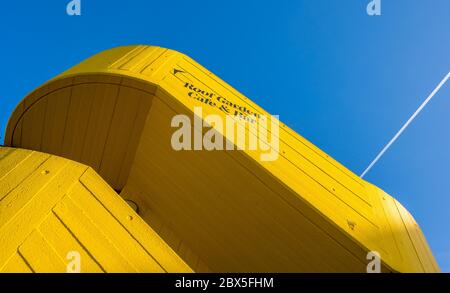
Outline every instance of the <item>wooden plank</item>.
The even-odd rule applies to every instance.
[[[14,160],[10,163],[15,163],[13,167],[8,164],[1,164],[1,168],[7,167],[6,168],[10,167],[9,172],[3,176],[0,180],[0,205],[4,198],[8,196],[10,192],[17,188],[20,189],[19,185],[23,184],[25,179],[32,175],[50,156],[48,155],[44,155],[33,152],[27,152],[23,151],[17,151],[17,155],[12,155],[10,156],[20,159],[16,161]],[[18,196],[13,193],[12,200],[16,200],[15,196]],[[26,154],[26,158],[22,156]]]
[[[34,272],[32,270],[23,258],[19,253],[14,253],[13,255],[8,261],[1,269],[0,271],[3,273],[30,273]]]
[[[56,251],[52,248],[38,231],[33,231],[31,234],[19,248],[19,252],[30,266],[34,272],[40,273],[41,272],[48,272],[63,273],[67,271],[67,263],[57,255]],[[39,251],[39,253],[35,252]]]
[[[23,119],[20,119],[16,125],[15,126],[12,138],[11,138],[12,140],[10,144],[7,144],[5,145],[16,146],[22,145],[22,135],[23,123]]]
[[[69,197],[65,197],[61,202],[57,204],[53,210],[57,216],[64,224],[68,228],[76,235],[79,241],[102,266],[106,272],[136,272],[136,268],[123,257],[124,252],[120,252],[115,245],[104,235],[103,231],[94,225],[86,216],[83,210],[73,203],[73,202]]]
[[[21,131],[22,123],[20,118],[21,118],[23,113],[25,109],[24,107],[25,103],[24,100],[21,100],[14,110],[9,119],[4,139],[4,144],[8,146],[14,146],[14,140],[15,138],[17,143],[21,143]]]
[[[0,215],[4,220],[0,228],[0,247],[3,247],[0,251],[0,265],[5,263],[5,262],[25,239],[46,216],[51,209],[72,186],[86,169],[87,167],[71,162],[49,182],[43,185],[38,184],[37,188],[32,186],[22,188],[23,191],[27,190],[36,190],[37,194],[22,194],[22,198],[29,198],[29,201],[24,203],[21,208],[16,202],[12,207],[5,207],[9,214],[13,214],[12,209],[18,211],[12,216],[6,218],[2,212]],[[28,183],[34,182],[39,183],[38,177],[32,177]],[[60,158],[61,164],[67,164],[68,161]],[[47,176],[40,172],[36,172],[42,176]]]
[[[91,90],[91,86],[87,84],[80,84],[72,87],[71,105],[69,109],[69,115],[67,121],[65,138],[63,144],[63,154],[67,154],[64,156],[73,160],[81,162],[83,147],[85,142],[87,129],[90,127],[89,122],[90,113],[95,110],[92,109],[93,99],[93,94]]]
[[[77,188],[73,189],[69,196],[74,203],[81,209],[82,209],[84,214],[105,236],[116,247],[118,251],[125,252],[124,258],[140,272],[165,272],[161,267],[143,247],[134,238],[132,233],[131,233],[117,221],[116,216],[110,211],[106,209],[104,205],[95,198],[84,186],[78,185]]]
[[[431,272],[436,270],[437,265],[429,251],[428,247],[424,245],[423,239],[423,235],[420,230],[417,224],[410,214],[401,204],[396,201],[396,205],[401,216],[412,243],[425,272]]]
[[[10,172],[25,159],[29,156],[31,155],[29,151],[17,149],[0,147],[1,156],[0,161],[1,162],[0,167],[0,179],[2,178]]]
[[[135,121],[131,131],[128,144],[125,150],[125,154],[121,163],[119,170],[117,179],[115,181],[117,185],[119,190],[124,187],[129,177],[129,173],[133,162],[135,158],[136,149],[141,138],[142,131],[150,109],[152,104],[153,96],[150,96],[148,93],[139,91],[140,99]]]
[[[42,98],[36,102],[33,106],[27,109],[26,113],[23,118],[22,131],[22,136],[21,147],[26,149],[39,150],[41,149],[42,138],[43,128],[44,130],[45,115],[47,104],[47,98]]]
[[[67,161],[57,157],[51,157],[41,165],[27,178],[16,188],[7,194],[0,202],[0,229],[5,225],[17,214],[35,197],[40,194],[38,193],[50,184],[51,187],[52,182],[67,165]],[[39,155],[45,158],[47,155]]]
[[[93,93],[91,96],[92,102],[92,110],[89,117],[89,126],[86,130],[85,138],[82,147],[82,152],[81,161],[91,167],[95,170],[99,170],[103,155],[107,138],[110,130],[110,124],[113,118],[119,87],[118,85],[100,84],[96,84],[91,86]]]
[[[110,124],[110,128],[99,170],[99,174],[115,189],[120,189],[124,186],[119,186],[117,182],[122,162],[124,161],[129,143],[132,138],[132,130],[136,122],[137,115],[139,111],[140,103],[142,98],[148,95],[148,94],[126,87],[121,87],[118,97],[116,108],[121,110],[115,113]]]
[[[408,233],[400,213],[394,199],[386,194],[383,204],[391,230],[397,246],[400,253],[397,257],[396,261],[392,263],[396,266],[393,268],[403,272],[423,272],[424,269],[416,252],[414,246]]]
[[[103,272],[101,267],[77,240],[75,235],[51,212],[46,219],[39,225],[39,230],[46,240],[53,248],[60,258],[67,259],[68,254],[73,251],[80,254],[80,262],[81,268],[80,272],[85,273],[90,273]]]
[[[61,153],[62,145],[65,133],[66,123],[66,118],[68,114],[69,108],[72,89],[70,88],[63,88],[52,93],[47,96],[47,107],[43,132],[42,137],[42,146],[41,151],[52,154],[56,154]]]

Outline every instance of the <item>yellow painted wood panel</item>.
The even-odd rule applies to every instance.
[[[20,120],[15,127],[14,132],[11,130],[9,131],[13,132],[13,137],[11,137],[12,143],[9,145],[14,146],[23,144],[22,143],[22,130],[23,120]]]
[[[410,272],[423,272],[424,270],[423,266],[419,258],[412,242],[405,227],[404,223],[397,207],[395,201],[391,196],[385,195],[385,199],[383,207],[387,215],[387,217],[391,230],[392,235],[394,239],[400,253],[397,256],[396,267],[399,271]]]
[[[42,234],[35,230],[31,234],[19,247],[18,251],[24,258],[30,266],[34,272],[40,273],[49,272],[64,273],[67,269],[67,265],[65,261],[57,255],[56,251],[52,248],[44,238]]]
[[[63,197],[66,192],[72,185],[66,182],[72,183],[77,180],[86,169],[86,167],[79,165],[72,165],[62,171],[51,181],[45,184],[46,178],[46,174],[39,173],[42,177],[43,182],[37,182],[40,188],[36,195],[29,195],[30,199],[22,208],[16,207],[17,213],[13,215],[8,219],[5,218],[0,227],[0,246],[2,249],[0,252],[0,264],[3,264],[17,249],[27,236],[31,234],[38,224],[43,221],[53,206]],[[61,159],[61,164],[66,164],[67,160]],[[26,188],[35,189],[33,186],[23,187]],[[31,183],[36,181],[28,181]]]
[[[182,260],[178,256],[159,236],[151,227],[151,223],[147,223],[140,217],[126,204],[116,204],[120,201],[123,202],[119,195],[115,194],[113,191],[95,172],[89,170],[81,177],[80,181],[104,206],[108,210],[114,215],[116,219],[145,249],[167,272],[192,272],[191,268]]]
[[[45,114],[47,103],[46,97],[36,102],[27,112],[27,115],[24,115],[23,119],[21,139],[20,147],[27,149],[40,150],[42,141],[42,137],[45,120]]]
[[[400,204],[396,201],[395,203],[402,218],[404,224],[406,228],[408,234],[413,244],[421,263],[424,268],[424,271],[432,271],[437,269],[437,264],[436,262],[427,248],[428,245],[424,242],[424,237],[418,225],[407,210]]]
[[[186,240],[179,238],[172,228],[167,226],[161,216],[158,215],[154,209],[149,208],[149,204],[145,202],[145,198],[132,184],[128,184],[120,195],[127,200],[131,200],[139,206],[139,213],[140,217],[150,224],[152,229],[171,247],[172,247],[179,256],[196,272],[205,272],[203,273],[211,272],[211,270],[190,247],[186,242]]]
[[[146,140],[142,140],[131,175],[130,184],[136,190],[145,190],[149,193],[142,197],[141,204],[148,205],[150,210],[172,210],[165,217],[167,223],[178,225],[177,229],[199,253],[219,255],[219,251],[224,255],[207,263],[216,271],[241,270],[255,270],[258,264],[266,269],[291,271],[298,268],[319,270],[319,265],[325,265],[319,258],[316,265],[305,254],[305,246],[311,248],[320,243],[319,238],[310,238],[317,228],[313,226],[309,229],[302,225],[302,216],[297,214],[293,209],[279,201],[276,195],[238,164],[225,152],[176,152],[163,144],[170,143],[170,115],[161,112],[168,108],[159,100],[155,100],[149,118],[149,122],[143,134]],[[351,256],[342,252],[336,257],[332,255],[333,251],[331,247],[322,251],[322,259],[327,259],[328,267],[335,265],[334,270],[343,269]],[[241,180],[232,180],[226,170],[233,170],[233,176]],[[257,255],[266,255],[263,265]],[[276,255],[278,246],[284,254]],[[219,224],[223,219],[227,221],[226,225]],[[273,235],[283,235],[281,240]],[[160,141],[160,144],[153,144],[152,141]],[[230,181],[220,180],[227,177]],[[193,226],[186,226],[189,221]],[[248,259],[253,254],[254,260]],[[234,265],[230,264],[235,257]],[[264,245],[271,242],[270,246]]]
[[[328,156],[318,149],[301,137],[297,135],[293,137],[291,130],[285,125],[281,123],[280,136],[281,143],[280,148],[284,153],[280,155],[290,158],[291,160],[296,158],[304,161],[294,165],[301,166],[311,164],[316,168],[337,181],[338,185],[351,192],[355,196],[360,198],[370,206],[370,201],[364,188],[364,186],[356,176],[344,167],[337,164]],[[179,84],[171,84],[167,87],[169,90],[182,87],[187,82],[216,95],[224,97],[230,102],[244,106],[264,115],[269,115],[268,113],[215,76],[194,61],[189,58],[182,58],[174,67],[183,71],[183,73],[176,75],[169,75],[164,79],[163,84],[169,83],[173,80],[177,80]]]
[[[136,268],[126,260],[122,254],[127,252],[125,251],[121,253],[109,239],[104,234],[102,230],[98,227],[88,218],[86,216],[83,210],[73,203],[73,202],[69,197],[65,197],[64,200],[57,204],[53,210],[58,217],[77,237],[81,243],[88,247],[90,254],[102,264],[104,269],[109,272],[137,272]]]
[[[53,154],[57,152],[61,149],[65,133],[66,119],[69,108],[72,92],[72,88],[63,88],[52,93],[47,96],[47,107],[45,113],[45,122],[42,137],[42,145],[39,150],[44,152]]]
[[[31,268],[30,267],[19,253],[15,253],[1,269],[0,271],[5,273],[31,273],[33,272]]]
[[[127,151],[130,147],[132,154],[137,146],[136,135],[139,135],[143,125],[143,119],[148,112],[151,101],[142,102],[143,99],[152,100],[148,93],[125,87],[121,87],[118,96],[115,108],[117,109],[110,122],[108,136],[105,145],[101,165],[100,163],[99,172],[105,180],[118,189],[124,187],[117,184],[122,169],[129,169],[129,165],[124,167],[125,158],[127,158]],[[131,164],[129,157],[126,162]],[[135,124],[140,121],[140,125]],[[134,142],[133,146],[130,142]],[[125,174],[129,173],[125,171]]]
[[[35,199],[38,194],[45,188],[51,188],[48,183],[55,180],[59,174],[59,176],[65,172],[67,161],[64,161],[60,158],[54,157],[50,157],[27,178],[5,196],[4,196],[0,202],[0,228],[5,225],[31,201]]]
[[[46,219],[39,226],[39,231],[44,235],[46,240],[53,248],[60,258],[66,260],[69,253],[73,251],[80,254],[80,266],[81,272],[95,273],[98,272],[104,272],[100,264],[91,256],[89,251],[84,248],[77,238],[76,234],[69,230],[65,225],[54,213],[50,213]]]
[[[79,208],[84,210],[84,215],[96,226],[100,233],[103,233],[116,248],[119,253],[126,251],[125,259],[137,270],[143,272],[164,272],[163,268],[158,264],[132,236],[114,217],[109,211],[105,209],[101,202],[97,201],[95,197],[87,190],[83,187],[80,186],[79,188],[72,191],[69,197]]]
[[[16,168],[20,167],[21,163],[33,154],[32,152],[24,150],[7,148],[0,148],[0,159],[2,163],[0,167],[0,180],[2,180],[16,170]],[[14,179],[15,180],[20,182],[27,175],[23,170],[16,173],[23,176],[16,178],[16,175]],[[7,194],[8,187],[6,185],[6,180],[3,181],[2,188],[3,192],[0,194]],[[9,184],[13,187],[17,186],[8,180]],[[28,171],[31,173],[33,170]]]
[[[69,252],[78,252],[81,258],[81,272],[193,272],[179,257],[94,171],[88,167],[76,162],[43,153],[0,147],[0,169],[4,173],[0,180],[0,248],[0,272],[66,272],[70,259],[67,258]]]
[[[369,206],[357,196],[344,188],[337,182],[320,173],[320,170],[312,166],[308,167],[307,161],[296,161],[302,157],[285,157],[282,153],[276,162],[260,162],[260,151],[247,151],[247,153],[253,157],[255,163],[259,162],[274,174],[278,178],[287,184],[292,188],[296,189],[297,193],[306,198],[318,209],[323,209],[323,213],[329,215],[333,215],[333,220],[340,224],[341,228],[347,229],[347,214],[351,217],[353,222],[357,222],[362,229],[371,233],[377,233],[376,226],[373,222],[373,213],[370,206]],[[192,110],[196,106],[201,106],[201,104],[188,97],[186,91],[182,96],[177,92],[183,88],[184,83],[174,78],[170,79],[171,75],[164,80],[164,83],[174,96],[179,97],[183,104]],[[204,115],[211,114],[220,114],[220,111],[216,108],[203,107]],[[162,99],[171,102],[174,107],[174,102],[168,99],[169,95],[164,95]],[[361,233],[360,237],[364,237],[365,233]],[[284,151],[281,143],[280,150]],[[158,97],[164,93],[157,93]],[[305,187],[309,189],[305,192]]]
[[[123,70],[141,72],[146,68],[167,50],[155,47],[140,46],[133,52],[134,54],[129,56],[128,60],[123,60],[123,63],[118,66],[119,69]]]
[[[99,170],[102,161],[106,143],[110,130],[110,122],[116,110],[116,103],[119,92],[119,86],[110,84],[92,84],[93,94],[90,98],[92,99],[92,109],[91,107],[88,123],[89,127],[87,129],[83,141],[80,141],[82,152],[80,163],[81,162],[88,165],[95,170]]]
[[[68,125],[66,125],[66,135],[72,138],[71,142],[64,144],[64,150],[67,150],[68,157],[76,161],[81,162],[84,142],[88,129],[90,129],[89,118],[92,114],[95,118],[93,111],[98,111],[92,107],[94,99],[90,84],[80,84],[72,87],[71,100],[71,104],[69,110],[69,116],[67,120]]]
[[[22,145],[22,128],[26,137],[23,142],[28,148],[62,156],[88,165],[101,174],[115,189],[120,190],[125,185],[143,125],[150,107],[152,98],[150,93],[129,87],[121,87],[119,83],[114,84],[109,82],[120,82],[121,81],[107,78],[100,80],[92,76],[81,80],[76,80],[74,86],[56,89],[49,94],[35,100],[21,117],[20,122],[14,133],[18,137],[13,143],[17,145]]]

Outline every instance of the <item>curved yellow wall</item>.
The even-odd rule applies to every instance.
[[[129,46],[108,50],[92,57],[58,76],[30,94],[18,105],[9,122],[5,142],[9,146],[31,149],[62,156],[90,166],[112,187],[120,192],[122,197],[137,202],[140,208],[140,216],[196,271],[251,271],[266,272],[327,271],[332,272],[365,271],[368,251],[376,251],[381,254],[384,271],[417,272],[431,272],[439,270],[423,235],[412,217],[399,203],[379,189],[364,181],[285,125],[280,123],[280,157],[275,161],[260,161],[260,151],[176,151],[171,148],[171,120],[174,115],[185,114],[192,117],[195,106],[202,106],[204,114],[225,115],[217,107],[209,106],[189,96],[188,84],[218,96],[225,97],[228,102],[244,107],[253,113],[264,115],[268,113],[189,57],[171,50],[147,46]],[[228,140],[232,138],[221,132]]]

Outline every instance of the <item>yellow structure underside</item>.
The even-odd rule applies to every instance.
[[[87,262],[84,271],[175,271],[218,272],[363,272],[366,268],[368,251],[376,251],[381,255],[383,272],[435,272],[439,269],[420,229],[410,214],[392,197],[357,176],[285,125],[280,123],[280,157],[274,161],[260,161],[261,152],[254,150],[226,151],[174,151],[171,146],[171,119],[179,113],[193,117],[194,107],[202,106],[204,114],[225,115],[219,108],[205,104],[206,94],[223,97],[231,104],[248,109],[253,113],[268,115],[265,111],[190,58],[175,51],[149,46],[131,46],[112,49],[94,56],[60,75],[34,91],[19,104],[10,119],[4,144],[18,149],[2,148],[0,154],[0,268],[5,271],[51,271],[60,269],[67,249],[83,249]],[[112,189],[116,190],[123,199],[132,200],[139,206],[139,215],[135,214]],[[192,99],[187,83],[200,90],[200,99]],[[227,140],[236,140],[217,129]],[[36,150],[43,153],[29,152],[20,149]],[[47,164],[51,172],[44,175]]]

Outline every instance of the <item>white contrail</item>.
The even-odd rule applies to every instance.
[[[427,104],[436,94],[446,82],[450,77],[450,71],[445,77],[433,91],[408,120],[403,126],[389,142],[376,157],[361,175],[360,177],[363,178],[365,175],[377,162],[389,148],[398,138],[409,125],[416,117],[422,110]]]

